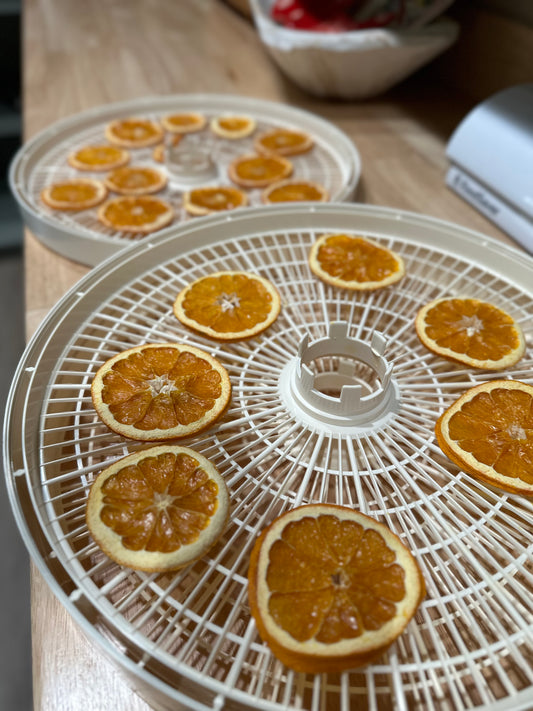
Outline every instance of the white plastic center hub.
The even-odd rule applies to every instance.
[[[370,343],[348,336],[348,324],[344,322],[332,322],[327,336],[310,343],[307,334],[299,345],[298,355],[289,362],[282,374],[280,385],[285,400],[293,410],[298,410],[305,415],[305,419],[311,418],[317,423],[352,428],[369,428],[381,423],[386,416],[396,411],[399,397],[392,377],[392,367],[384,357],[387,341],[381,333],[374,331]],[[337,364],[334,370],[314,373],[309,364],[319,359],[335,357]],[[362,364],[370,369],[375,376],[373,385],[361,381],[357,376],[358,367]],[[329,394],[327,390],[340,392],[338,396]]]
[[[218,171],[216,164],[206,150],[198,147],[183,147],[179,144],[176,146],[171,146],[167,147],[166,160],[166,166],[169,173],[171,181],[175,181],[185,185],[195,185],[217,177]]]

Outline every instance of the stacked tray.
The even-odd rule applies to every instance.
[[[68,164],[67,159],[72,152],[87,145],[98,145],[109,142],[104,138],[105,127],[115,119],[135,117],[159,121],[166,113],[199,112],[208,119],[206,128],[198,133],[187,135],[183,145],[208,155],[213,164],[214,173],[206,177],[206,184],[232,184],[227,175],[228,166],[235,157],[253,152],[253,139],[261,132],[276,128],[286,128],[306,132],[314,139],[314,146],[308,153],[290,157],[294,167],[293,177],[320,183],[328,190],[331,201],[344,201],[352,198],[360,176],[361,164],[358,150],[345,134],[328,122],[308,112],[277,103],[228,95],[183,94],[174,96],[152,97],[102,106],[54,124],[23,146],[14,158],[10,170],[10,185],[26,224],[48,247],[73,260],[92,266],[135,241],[146,239],[142,235],[117,231],[102,224],[97,218],[97,208],[78,211],[64,211],[49,209],[40,198],[41,190],[52,183],[82,177],[102,178],[102,172],[80,172]],[[256,120],[257,126],[252,135],[238,140],[223,139],[208,128],[210,119],[229,113],[246,115]],[[171,204],[175,211],[174,225],[190,219],[183,207],[183,193],[191,188],[191,182],[173,179],[171,174],[166,189],[156,194]],[[170,171],[152,158],[152,147],[131,149],[131,165],[147,165]],[[261,190],[247,190],[251,206],[261,205]]]
[[[434,438],[435,419],[464,389],[501,376],[532,383],[533,261],[514,249],[454,225],[422,216],[375,207],[321,204],[249,209],[184,223],[124,250],[90,272],[55,307],[29,344],[15,376],[6,416],[4,462],[10,497],[23,537],[43,576],[88,637],[117,663],[143,696],[159,709],[178,702],[192,709],[373,709],[422,711],[530,709],[533,702],[532,502],[482,484],[456,468],[441,452]],[[143,446],[112,433],[99,421],[91,404],[90,385],[97,368],[113,354],[145,342],[182,341],[207,350],[226,366],[233,384],[232,404],[215,428],[185,442],[209,458],[227,480],[233,510],[223,538],[203,559],[174,575],[151,575],[122,568],[107,558],[91,540],[84,520],[89,486],[104,465]],[[375,664],[344,674],[315,676],[292,673],[280,664],[258,637],[247,603],[248,554],[261,527],[283,510],[319,500],[352,506],[386,523],[416,555],[426,580],[427,594],[416,615],[398,641]],[[392,377],[399,401],[376,421],[341,428],[299,411],[287,393],[283,377],[303,338],[323,339],[332,322],[344,321],[350,335],[370,343],[376,329],[388,340],[385,356],[393,366]],[[450,363],[426,351],[414,334],[414,316],[422,304],[436,297],[459,294],[484,299],[507,309],[525,329],[528,349],[522,361],[502,374],[477,371]],[[282,297],[282,314],[264,334],[244,342],[221,345],[188,331],[171,313],[176,293],[196,277],[225,269],[255,271],[276,284]],[[338,231],[359,232],[402,255],[408,269],[404,279],[389,289],[358,295],[323,284],[312,275],[307,262],[310,246],[321,233]]]

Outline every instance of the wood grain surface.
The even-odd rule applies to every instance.
[[[83,0],[25,0],[23,13],[24,127],[26,140],[63,117],[103,104],[150,95],[198,92],[228,93],[283,102],[316,113],[342,129],[356,144],[362,157],[362,179],[356,197],[358,201],[409,210],[448,220],[511,243],[510,239],[443,185],[446,169],[445,146],[454,128],[471,107],[470,100],[451,95],[431,82],[431,74],[414,77],[379,99],[357,103],[328,102],[305,95],[288,82],[272,63],[248,20],[224,3],[213,0]],[[35,711],[101,711],[105,709],[147,711],[150,707],[133,692],[125,678],[81,632],[47,586],[37,569],[32,567],[32,608]],[[28,231],[25,244],[27,335],[31,336],[48,311],[89,269],[49,251]]]

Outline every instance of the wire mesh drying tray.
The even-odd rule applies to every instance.
[[[205,184],[232,184],[227,175],[227,167],[234,158],[253,151],[253,140],[260,132],[279,127],[305,131],[314,138],[314,146],[308,153],[289,157],[294,167],[293,177],[316,182],[327,188],[331,201],[344,201],[352,198],[360,176],[361,168],[360,156],[353,142],[333,124],[309,112],[279,103],[231,95],[201,94],[144,97],[136,100],[100,106],[58,122],[41,132],[21,148],[13,159],[9,173],[10,187],[26,224],[49,248],[73,260],[92,266],[135,241],[146,239],[143,235],[119,232],[105,226],[97,219],[97,208],[74,212],[49,209],[40,199],[41,190],[50,183],[80,177],[102,178],[103,172],[78,171],[67,163],[69,153],[84,146],[105,143],[104,128],[111,120],[133,116],[158,120],[167,113],[195,111],[204,114],[208,120],[207,126],[201,132],[189,134],[179,147],[208,154],[216,174],[206,177]],[[131,165],[150,165],[166,172],[169,179],[166,187],[156,194],[171,203],[175,210],[175,224],[191,219],[183,209],[182,198],[184,191],[197,185],[176,179],[165,165],[153,160],[152,147],[131,149]],[[236,140],[224,139],[214,134],[209,128],[209,119],[228,113],[246,114],[256,120],[258,126],[251,136]],[[261,205],[261,190],[246,190],[251,206]]]
[[[524,254],[463,228],[422,216],[373,206],[328,205],[257,208],[184,224],[125,250],[90,272],[58,303],[29,344],[15,376],[6,414],[4,458],[11,502],[26,544],[48,583],[90,638],[119,664],[139,692],[155,705],[201,709],[256,709],[391,710],[528,709],[533,705],[532,501],[495,491],[458,470],[440,452],[432,432],[436,418],[464,389],[500,374],[478,372],[448,363],[424,350],[414,332],[414,314],[423,303],[442,295],[472,295],[504,307],[523,325],[529,347],[522,361],[503,375],[532,383],[533,261]],[[210,351],[227,366],[233,385],[232,405],[218,425],[188,444],[212,460],[226,478],[232,498],[232,517],[220,543],[201,560],[175,575],[149,575],[120,568],[100,552],[89,537],[83,516],[90,482],[105,464],[142,446],[113,434],[97,420],[90,399],[90,382],[98,367],[114,354],[135,344],[183,340]],[[264,525],[285,509],[313,501],[328,501],[356,507],[390,526],[416,555],[426,579],[428,594],[405,632],[377,663],[353,672],[326,676],[295,674],[279,664],[259,639],[247,606],[246,564],[253,540]],[[399,407],[372,423],[346,428],[328,425],[299,413],[281,383],[303,337],[324,338],[332,322],[346,322],[350,336],[369,342],[376,329],[389,341],[385,352],[399,396]],[[283,305],[280,317],[262,336],[242,343],[219,345],[190,333],[171,314],[176,292],[196,277],[220,269],[246,269],[262,274],[278,285]],[[325,285],[312,275],[307,264],[308,248],[320,233],[340,230],[365,234],[404,256],[408,273],[398,285],[361,296]],[[336,370],[334,355],[320,368]]]

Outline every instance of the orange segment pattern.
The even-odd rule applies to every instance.
[[[321,190],[316,186],[311,183],[301,182],[302,183],[283,184],[285,185],[275,186],[268,191],[267,198],[268,202],[308,201],[321,201],[324,197],[324,190]]]
[[[250,119],[241,117],[231,116],[233,117],[221,117],[218,119],[218,123],[221,128],[229,132],[238,132],[243,130],[247,128],[250,123]]]
[[[89,182],[79,182],[56,184],[50,187],[50,197],[55,201],[63,203],[82,204],[94,200],[99,194],[97,187]]]
[[[389,251],[371,243],[362,238],[345,235],[332,235],[318,249],[317,260],[321,268],[330,276],[349,282],[379,282],[399,271],[398,262]]]
[[[129,550],[142,550],[169,553],[197,540],[201,531],[206,528],[217,507],[218,486],[203,470],[191,455],[168,453],[142,459],[137,464],[126,466],[111,476],[102,486],[103,506],[100,512],[101,521],[122,538],[122,545]]]
[[[270,549],[267,573],[267,583],[270,591],[269,611],[276,623],[296,640],[301,642],[312,639],[328,644],[359,636],[366,630],[377,630],[396,615],[396,603],[403,599],[406,593],[404,569],[395,563],[396,555],[386,544],[379,532],[364,528],[354,521],[343,521],[331,515],[323,515],[316,518],[306,517],[288,524],[281,537]]]
[[[106,180],[106,184],[109,189],[121,192],[142,192],[164,187],[166,181],[160,172],[151,168],[145,167],[131,167],[127,166],[119,168],[111,173]]]
[[[124,119],[113,123],[110,132],[116,138],[134,143],[147,141],[160,135],[160,129],[149,120],[137,119]]]
[[[250,157],[241,159],[234,164],[235,175],[239,179],[253,183],[261,184],[280,179],[287,176],[290,169],[286,161],[280,159],[274,156],[252,156]]]
[[[87,146],[76,152],[74,156],[77,161],[88,166],[103,167],[101,166],[113,165],[118,161],[123,160],[124,155],[128,155],[120,148],[112,146]]]
[[[518,347],[520,343],[513,320],[509,315],[490,304],[472,299],[450,299],[434,305],[425,315],[426,335],[442,348],[447,348],[457,353],[468,354],[469,357],[479,360],[498,360]]]
[[[105,206],[102,214],[111,225],[119,229],[128,227],[149,225],[155,222],[161,217],[167,214],[169,209],[166,203],[152,198],[139,196],[132,198],[122,198],[111,201]]]
[[[533,396],[523,391],[498,388],[488,392],[481,392],[463,405],[460,411],[452,415],[449,422],[449,437],[481,463],[490,466],[498,473],[507,477],[518,478],[529,484],[533,484]]]
[[[162,347],[135,353],[115,363],[103,379],[102,399],[108,406],[114,418],[122,424],[132,425],[141,430],[168,429],[181,425],[187,425],[200,419],[203,415],[214,407],[216,400],[222,395],[221,376],[207,361],[189,352],[179,352],[175,349]]]
[[[182,304],[183,310],[187,317],[204,326],[208,326],[220,333],[237,333],[252,328],[266,319],[271,312],[272,296],[259,280],[251,278],[244,274],[225,274],[204,278],[191,286]]]
[[[295,154],[307,150],[313,145],[309,135],[295,131],[284,129],[277,129],[264,134],[257,139],[256,147],[261,150],[274,153],[278,152],[283,155]]]
[[[242,192],[236,189],[225,187],[215,187],[211,188],[200,188],[192,190],[190,194],[190,202],[194,205],[204,208],[209,211],[214,211],[234,209],[240,206],[245,202],[245,198]]]

